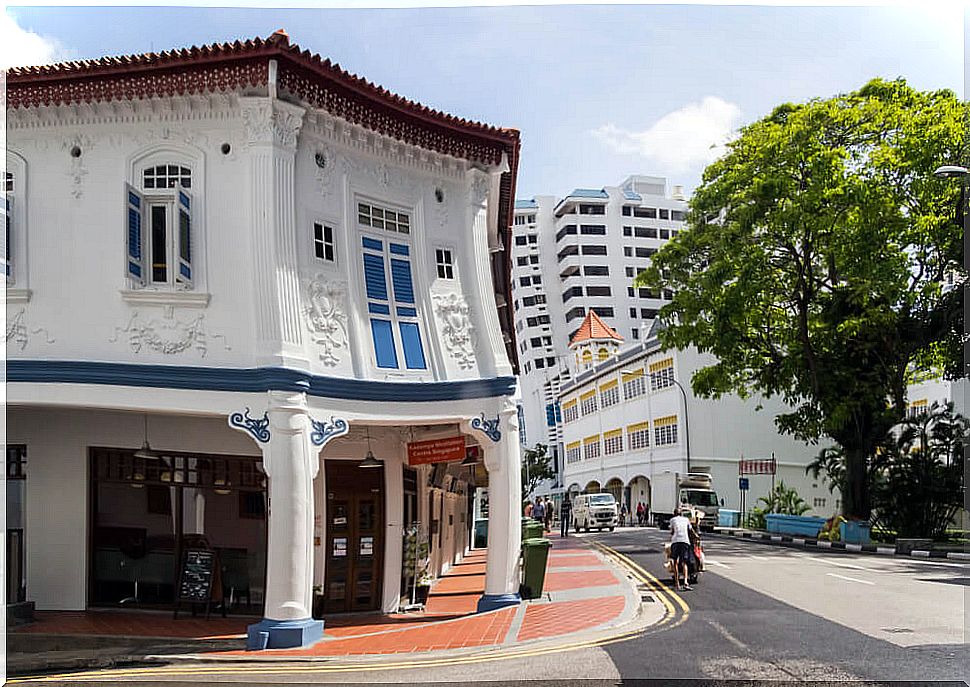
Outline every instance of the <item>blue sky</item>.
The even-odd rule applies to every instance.
[[[964,93],[964,11],[961,4],[938,3],[923,7],[834,7],[650,5],[460,7],[444,9],[333,9],[89,7],[11,7],[0,28],[0,58],[5,65],[143,52],[264,35],[284,26],[294,43],[337,61],[345,68],[410,98],[463,117],[521,129],[523,145],[517,196],[562,195],[576,187],[615,184],[634,172],[668,176],[669,183],[695,187],[705,165],[731,131],[766,114],[778,103],[823,97],[855,89],[873,77],[903,77],[920,89],[948,88]]]

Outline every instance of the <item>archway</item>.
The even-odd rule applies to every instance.
[[[618,504],[622,504],[623,490],[623,482],[618,478],[611,478],[606,484],[604,490],[612,494]]]
[[[631,479],[626,488],[629,493],[630,502],[629,506],[635,518],[638,504],[642,503],[648,514],[650,505],[650,483],[649,479],[642,475],[637,475]]]
[[[588,482],[582,492],[582,493],[586,494],[593,493],[598,493],[602,490],[599,481],[593,480]]]

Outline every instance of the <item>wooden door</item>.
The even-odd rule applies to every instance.
[[[383,577],[384,515],[383,468],[362,469],[354,462],[326,461],[327,499],[327,522],[324,612],[333,613],[380,610],[381,598]]]

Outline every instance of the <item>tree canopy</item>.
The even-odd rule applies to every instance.
[[[524,503],[528,499],[543,480],[555,478],[556,473],[551,461],[553,457],[547,454],[547,448],[545,444],[537,443],[534,448],[523,451],[521,469],[522,499]]]
[[[637,286],[674,290],[673,300],[660,311],[662,344],[714,354],[716,363],[698,370],[691,381],[695,393],[714,398],[726,393],[780,395],[793,409],[775,418],[780,431],[813,443],[827,436],[844,449],[843,510],[848,516],[869,517],[867,467],[881,438],[905,416],[907,381],[914,370],[936,368],[952,378],[963,374],[963,290],[962,230],[955,218],[959,184],[932,175],[937,165],[967,160],[968,106],[949,91],[919,92],[902,81],[873,80],[854,93],[777,107],[767,116],[743,128],[721,158],[708,167],[690,202],[687,228],[654,255],[650,267],[637,278]]]

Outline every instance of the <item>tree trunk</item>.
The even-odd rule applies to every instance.
[[[845,490],[842,496],[842,511],[845,518],[851,520],[869,520],[871,513],[871,508],[869,494],[868,466],[868,457],[863,449],[851,449],[846,452]]]

